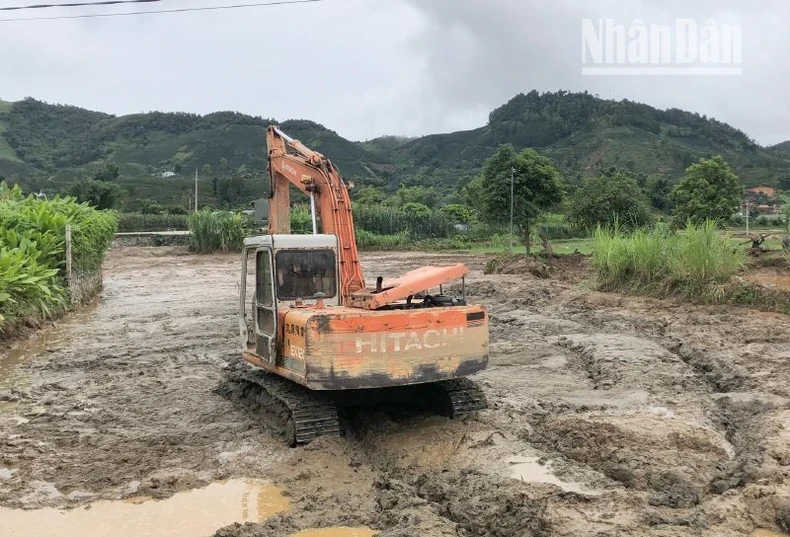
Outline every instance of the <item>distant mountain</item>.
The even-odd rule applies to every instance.
[[[679,176],[688,165],[700,158],[722,153],[746,184],[777,184],[779,178],[790,176],[790,141],[770,148],[761,147],[738,129],[714,119],[675,109],[661,110],[637,102],[604,100],[587,93],[556,92],[540,94],[536,91],[518,95],[491,113],[487,125],[471,130],[412,138],[386,136],[363,142],[349,141],[328,128],[308,120],[290,120],[280,123],[284,131],[333,160],[344,175],[394,191],[400,184],[435,185],[446,193],[475,175],[499,144],[510,143],[518,148],[532,147],[553,159],[571,183],[615,165],[649,177]],[[69,106],[48,104],[30,98],[14,103],[0,101],[0,175],[15,178],[25,186],[59,192],[76,179],[94,174],[107,160],[120,166],[122,184],[130,191],[129,199],[150,198],[165,203],[186,203],[195,167],[208,185],[205,203],[216,203],[221,198],[215,192],[218,180],[239,176],[245,183],[236,190],[236,202],[260,196],[265,188],[265,128],[276,120],[230,112],[218,112],[206,115],[156,112],[119,116]],[[174,171],[177,177],[165,180],[161,173]]]
[[[520,94],[492,112],[487,125],[474,130],[426,136],[394,149],[395,159],[407,174],[432,173],[437,175],[440,182],[448,184],[474,173],[499,144],[511,143],[518,148],[532,147],[552,158],[571,181],[611,166],[626,168],[649,177],[671,176],[678,177],[686,167],[700,158],[721,153],[732,165],[746,184],[766,183],[775,184],[778,176],[790,174],[790,159],[762,148],[741,131],[714,119],[675,109],[661,110],[646,105],[625,100],[619,102],[603,100],[587,93],[558,92],[541,94],[534,91],[527,94]]]
[[[790,153],[790,140],[787,140],[789,141],[782,142],[773,146],[771,146],[771,149],[782,152],[789,153]]]

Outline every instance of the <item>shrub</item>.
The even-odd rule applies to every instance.
[[[205,210],[192,214],[189,218],[189,228],[191,232],[191,243],[194,250],[199,253],[223,252],[240,251],[244,242],[246,222],[243,214],[226,211],[216,211]]]
[[[63,284],[65,273],[65,229],[67,224],[71,225],[73,269],[77,273],[94,271],[98,269],[117,229],[117,217],[115,213],[97,210],[72,198],[38,199],[32,196],[24,198],[20,189],[0,183],[0,332],[5,328],[4,324],[17,317],[34,316],[48,316],[65,305],[65,290]]]

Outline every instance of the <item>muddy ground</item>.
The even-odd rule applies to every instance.
[[[318,526],[370,526],[386,536],[743,536],[758,528],[790,531],[790,317],[725,307],[706,307],[594,292],[580,266],[485,276],[483,257],[417,253],[368,253],[363,258],[368,277],[396,274],[426,263],[465,262],[473,268],[468,287],[473,299],[487,305],[491,314],[491,359],[489,368],[476,378],[489,396],[490,409],[463,423],[426,415],[393,415],[372,408],[347,417],[352,427],[346,439],[321,439],[304,448],[289,449],[255,417],[217,394],[225,367],[239,348],[236,313],[237,256],[191,256],[173,248],[127,248],[112,251],[106,263],[104,297],[94,310],[74,316],[39,342],[0,363],[0,506],[18,508],[82,506],[95,500],[144,495],[159,498],[229,477],[265,478],[281,485],[291,499],[292,511],[263,523],[226,527],[216,534],[225,537],[276,536]]]

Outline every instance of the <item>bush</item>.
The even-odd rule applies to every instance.
[[[726,238],[719,234],[714,220],[698,225],[689,224],[681,233],[670,232],[666,226],[657,226],[649,230],[640,229],[626,235],[620,228],[610,229],[598,228],[594,234],[593,265],[597,272],[601,286],[606,289],[624,289],[659,294],[679,292],[692,296],[702,295],[715,289],[716,284],[724,283],[743,267],[745,260],[744,253],[733,248]]]
[[[189,228],[191,232],[191,241],[192,247],[197,253],[225,252],[238,251],[242,250],[245,233],[245,228],[249,222],[245,218],[243,214],[226,211],[216,211],[204,210],[193,214],[189,218]]]
[[[119,217],[119,231],[124,232],[142,232],[165,231],[184,231],[189,229],[188,219],[187,215],[169,214],[150,214],[128,213],[122,213]]]
[[[73,270],[78,274],[98,270],[117,228],[117,217],[114,212],[99,211],[72,198],[38,199],[32,196],[24,198],[20,189],[0,183],[0,332],[3,328],[3,323],[15,318],[35,315],[47,317],[65,304],[65,290],[63,284],[65,273],[65,229],[67,224],[71,225]]]

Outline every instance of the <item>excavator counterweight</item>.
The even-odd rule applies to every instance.
[[[308,442],[319,435],[340,434],[338,407],[351,402],[388,400],[421,402],[454,419],[486,407],[484,394],[466,377],[486,368],[488,361],[488,317],[484,307],[465,303],[465,277],[469,271],[465,265],[420,267],[396,279],[377,278],[375,287],[366,287],[356,244],[352,208],[347,186],[333,162],[272,126],[267,129],[268,167],[271,181],[269,234],[246,239],[242,259],[239,324],[243,348],[242,356],[251,366],[238,376],[252,386],[261,405],[283,418],[285,435],[291,445]],[[292,185],[310,197],[314,227],[312,236],[290,234],[290,192]],[[461,296],[445,296],[443,286],[452,281],[460,282]]]

